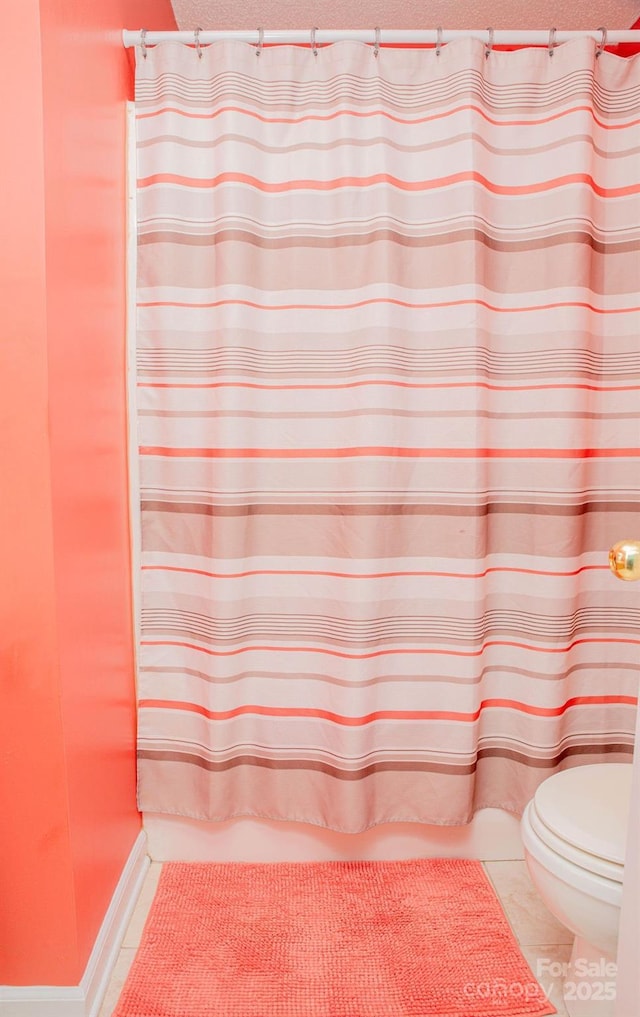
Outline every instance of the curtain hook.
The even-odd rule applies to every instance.
[[[257,31],[258,31],[258,41],[256,49],[256,56],[259,57],[261,56],[264,42],[264,29],[260,26]]]
[[[485,59],[488,59],[493,48],[494,44],[494,29],[490,27],[487,28],[488,36],[488,41],[485,48]]]
[[[601,33],[601,39],[595,54],[596,58],[600,57],[606,46],[607,42],[607,31],[606,27],[602,26],[597,30]]]
[[[438,26],[436,32],[436,45],[435,52],[437,57],[439,57],[442,45],[443,31],[442,26]]]
[[[202,51],[199,37],[202,30],[199,26],[194,31],[195,48],[198,59],[202,59]]]
[[[141,29],[140,34],[140,45],[142,57],[147,60],[147,47],[146,43],[147,29]]]
[[[378,58],[380,47],[380,40],[381,32],[380,27],[375,27],[375,40],[373,54],[375,58]]]
[[[555,27],[551,28],[549,33],[548,50],[548,54],[550,58],[554,56],[554,49],[556,44],[555,39],[557,29]]]
[[[314,57],[318,57],[318,49],[316,41],[316,37],[317,27],[311,28],[310,39],[310,43],[312,52]]]

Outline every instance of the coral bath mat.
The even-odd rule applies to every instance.
[[[455,859],[423,859],[397,862],[241,863],[165,863],[136,958],[113,1017],[515,1017],[555,1013],[523,958],[493,890],[479,862]]]

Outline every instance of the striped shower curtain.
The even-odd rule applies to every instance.
[[[219,821],[240,815],[302,821],[351,833],[393,820],[459,825],[487,805],[519,813],[539,782],[559,768],[596,761],[631,759],[640,662],[639,597],[607,571],[607,548],[619,538],[640,536],[639,490],[640,328],[640,60],[601,54],[588,38],[547,49],[487,53],[470,38],[433,51],[380,49],[346,41],[317,50],[221,42],[201,50],[169,43],[137,54],[138,264],[138,423],[142,526],[142,632],[139,653],[139,800],[141,809]]]

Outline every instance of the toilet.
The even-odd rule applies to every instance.
[[[579,766],[554,774],[542,783],[525,809],[521,826],[525,858],[533,884],[547,907],[576,937],[564,983],[565,1003],[569,1017],[613,1017],[615,1006],[615,970],[627,824],[630,805],[632,763],[604,763]]]

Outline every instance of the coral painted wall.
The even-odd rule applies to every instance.
[[[6,197],[0,253],[0,545],[0,813],[5,833],[0,840],[0,984],[78,984],[118,879],[141,825],[135,802],[135,710],[126,459],[125,344],[125,100],[132,97],[132,68],[119,36],[123,27],[175,28],[169,0],[24,0],[19,4],[0,2],[6,44],[0,66],[3,107],[3,158],[0,162],[0,186]]]

